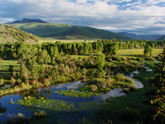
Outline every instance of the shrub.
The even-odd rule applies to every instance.
[[[98,87],[95,85],[91,85],[90,87],[93,92],[97,91]]]
[[[4,85],[4,81],[1,77],[0,82],[0,86],[3,85]]]
[[[13,77],[11,77],[10,82],[11,85],[14,86],[16,82],[15,78]]]

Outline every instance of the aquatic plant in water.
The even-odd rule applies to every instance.
[[[88,102],[80,103],[76,104],[72,102],[69,102],[61,100],[54,100],[46,99],[43,97],[37,99],[36,97],[32,97],[28,96],[29,97],[24,97],[24,99],[20,100],[18,100],[18,104],[24,106],[28,106],[30,107],[44,109],[54,111],[69,112],[80,111],[84,111],[88,110],[92,108],[98,108],[96,107],[98,104],[94,102]]]
[[[95,96],[99,95],[99,93],[91,92],[84,91],[86,92],[82,91],[68,90],[61,90],[59,91],[54,91],[54,93],[56,93],[61,94],[65,96],[78,97],[88,97]]]
[[[71,103],[66,102],[61,100],[52,100],[46,99],[42,97],[38,99],[34,97],[32,97],[28,96],[30,97],[26,97],[22,100],[20,100],[19,99],[18,104],[25,106],[28,106],[36,108],[40,108],[54,111],[68,111],[75,110],[75,108],[73,104]]]

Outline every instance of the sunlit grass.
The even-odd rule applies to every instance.
[[[143,56],[144,54],[144,49],[127,49],[123,50],[119,50],[117,53],[117,55],[126,56]],[[163,49],[153,49],[152,55],[155,56],[163,52]]]
[[[98,40],[99,39],[94,39],[90,40],[86,39],[88,40],[79,39],[67,40],[60,39],[50,38],[40,38],[39,41],[40,43],[45,42],[57,42],[58,41],[70,43],[77,42],[93,42]]]

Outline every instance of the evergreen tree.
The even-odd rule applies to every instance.
[[[161,62],[157,64],[156,70],[155,72],[155,76],[153,80],[152,89],[151,103],[153,118],[153,122],[156,124],[164,124],[165,122],[165,48],[161,57]]]
[[[39,51],[38,59],[39,63],[46,64],[50,62],[51,60],[50,56],[49,55],[46,50],[41,50],[43,51]]]
[[[97,59],[97,68],[100,70],[102,70],[105,64],[105,55],[104,54],[100,54]]]
[[[152,47],[150,45],[146,45],[145,49],[144,50],[144,55],[147,56],[152,56]]]

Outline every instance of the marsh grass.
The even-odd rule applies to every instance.
[[[96,96],[100,94],[98,93],[92,92],[82,91],[68,90],[62,90],[58,91],[54,91],[54,93],[56,93],[61,94],[65,96],[78,97],[87,97]]]
[[[18,100],[18,104],[22,106],[26,106],[36,109],[42,109],[51,111],[62,112],[71,112],[82,111],[86,111],[90,109],[92,109],[96,107],[96,109],[99,104],[94,102],[85,102],[76,104],[73,102],[69,102],[61,100],[53,100],[42,98],[44,97],[38,98],[32,97],[28,96],[30,97],[24,97],[24,99],[20,100]]]

